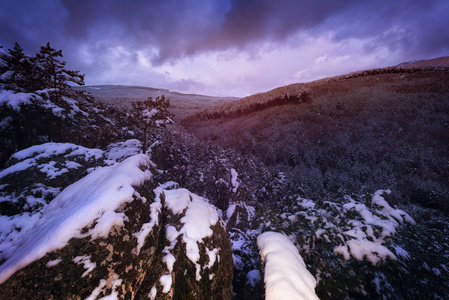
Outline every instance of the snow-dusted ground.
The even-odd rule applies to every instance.
[[[163,261],[169,272],[159,277],[164,292],[169,292],[173,282],[171,274],[176,260],[171,251],[180,240],[186,246],[188,259],[197,266],[197,278],[199,278],[198,249],[203,239],[211,235],[211,226],[216,225],[219,214],[227,222],[231,222],[235,228],[228,227],[232,241],[233,258],[237,269],[246,276],[246,284],[253,287],[260,283],[261,275],[258,269],[259,256],[252,256],[255,239],[265,230],[274,230],[288,233],[288,240],[293,240],[311,270],[310,265],[304,254],[316,253],[315,245],[329,245],[330,251],[326,261],[333,262],[337,259],[341,262],[362,261],[375,268],[387,261],[400,264],[405,259],[414,259],[410,253],[410,249],[402,244],[395,244],[395,236],[403,225],[416,223],[406,212],[391,206],[387,201],[390,190],[379,190],[370,196],[358,197],[346,196],[333,202],[307,199],[299,197],[293,199],[294,204],[284,208],[283,213],[271,216],[268,208],[262,219],[254,206],[249,205],[244,201],[231,201],[226,211],[218,212],[203,198],[185,189],[181,189],[175,182],[168,182],[155,190],[156,199],[152,206],[151,221],[143,226],[135,235],[141,248],[146,237],[157,222],[161,207],[160,195],[164,193],[166,201],[165,206],[174,214],[184,214],[182,228],[171,226],[166,227],[166,238],[171,244],[164,249],[165,255]],[[17,161],[8,168],[0,172],[1,178],[28,168],[35,167],[47,178],[57,178],[80,167],[84,161],[99,160],[106,166],[90,170],[90,174],[86,178],[94,178],[93,174],[100,174],[102,170],[117,168],[133,157],[144,156],[140,153],[141,145],[138,140],[129,140],[121,143],[111,144],[106,150],[90,149],[68,143],[50,143],[34,146],[19,152],[13,156]],[[60,201],[61,197],[67,199],[66,192],[43,185],[33,187],[47,193],[59,196],[47,205],[43,198],[27,197],[30,207],[37,203],[43,207],[32,212],[9,217],[0,215],[0,258],[14,258],[20,266],[19,248],[28,246],[28,241],[19,247],[20,241],[26,241],[35,230],[34,225],[44,226],[47,211],[59,203],[70,209],[70,204]],[[228,167],[222,175],[233,198],[246,188],[245,172]],[[96,219],[102,221],[86,234],[98,236],[109,226],[123,224],[123,218],[119,213],[104,213]],[[74,258],[74,262],[85,267],[83,275],[88,276],[94,265],[89,257],[80,255]],[[210,261],[200,269],[211,267],[220,259],[219,249],[211,247],[205,251]],[[389,280],[380,271],[373,280],[379,293],[384,293]],[[333,274],[317,265],[313,272],[318,283],[323,282]],[[427,267],[429,272],[446,274],[446,264],[437,267]],[[281,268],[281,275],[290,278],[297,266],[292,269]],[[65,158],[56,163],[48,162],[54,155]],[[89,184],[81,185],[84,179],[74,184],[86,189]],[[48,262],[48,268],[58,264],[58,260]],[[101,281],[98,286],[98,294],[105,288]],[[277,241],[275,245],[288,249],[284,243]],[[16,201],[13,199],[4,197],[1,201]],[[85,208],[73,201],[74,207]],[[209,173],[203,170],[200,179]],[[157,296],[156,287],[151,295]],[[7,261],[0,269],[3,273]],[[92,300],[97,292],[92,291]],[[4,188],[0,185],[0,196]],[[280,261],[275,260],[277,265],[282,265]],[[120,279],[115,283],[118,287]],[[58,238],[58,242],[65,240]]]

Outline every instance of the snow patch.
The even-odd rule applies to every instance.
[[[229,220],[232,216],[234,213],[236,208],[236,204],[230,204],[226,212],[227,220]]]
[[[148,298],[151,300],[157,299],[156,298],[157,294],[157,290],[156,286],[153,286],[150,291],[148,295]]]
[[[0,90],[0,105],[6,105],[12,108],[17,111],[21,110],[20,109],[20,106],[24,104],[27,105],[32,104],[31,100],[36,100],[34,99],[42,100],[40,99],[42,98],[35,94],[31,93],[15,93],[14,91],[6,90]]]
[[[405,221],[415,225],[415,221],[410,216],[403,211],[398,209],[393,209],[382,196],[384,194],[390,194],[391,190],[377,190],[374,194],[370,203],[374,206],[371,210],[365,204],[356,202],[348,197],[350,201],[342,206],[344,210],[357,212],[363,220],[355,219],[348,221],[352,228],[341,233],[349,238],[345,244],[334,248],[334,253],[343,255],[346,260],[349,259],[348,254],[348,248],[351,255],[358,260],[363,260],[364,256],[375,266],[380,260],[384,260],[388,258],[396,260],[396,256],[387,248],[382,244],[385,244],[387,238],[393,236],[396,232],[396,228]],[[380,236],[376,235],[375,231],[381,229]],[[396,251],[404,250],[399,247]],[[403,251],[399,253],[406,255]]]
[[[157,196],[165,195],[165,206],[169,209],[176,215],[183,213],[185,214],[180,220],[183,226],[178,232],[174,226],[167,226],[166,231],[166,238],[171,244],[162,251],[166,254],[163,259],[166,264],[170,274],[161,276],[160,280],[164,287],[163,292],[167,293],[171,288],[165,285],[171,284],[171,274],[175,260],[174,256],[170,252],[175,246],[180,234],[186,247],[186,255],[194,264],[196,268],[196,279],[198,282],[201,278],[200,274],[201,268],[199,262],[200,256],[199,247],[199,243],[202,243],[204,238],[212,236],[213,232],[211,226],[217,225],[218,219],[217,209],[207,202],[208,200],[188,191],[187,189],[179,188],[168,190],[166,188],[178,187],[173,181],[162,185],[154,190]],[[205,267],[211,268],[219,257],[218,255],[219,249],[206,250],[209,258],[209,264]]]
[[[415,222],[408,214],[401,210],[392,208],[382,195],[392,193],[388,190],[378,190],[373,195],[370,200],[365,198],[356,201],[349,196],[345,196],[343,202],[316,202],[298,197],[297,206],[298,211],[293,214],[294,218],[291,218],[285,214],[283,220],[294,222],[305,219],[313,229],[313,235],[310,239],[320,239],[335,245],[333,251],[335,255],[341,255],[346,261],[352,257],[358,260],[368,259],[374,266],[383,260],[389,259],[396,260],[398,255],[407,258],[408,253],[403,249],[399,247],[392,252],[386,245],[396,233],[398,227],[405,222],[415,225]],[[307,244],[301,247],[305,250],[309,251]]]
[[[82,255],[84,256],[78,256],[72,259],[72,261],[79,265],[82,264],[83,266],[86,270],[81,276],[82,278],[86,276],[96,267],[96,263],[91,262],[91,256],[87,255]]]
[[[46,267],[49,268],[57,265],[63,260],[61,259],[57,259],[49,261],[46,263]]]
[[[38,145],[36,145],[20,151],[12,155],[11,157],[20,161],[0,172],[0,178],[16,172],[22,171],[31,167],[37,166],[41,172],[46,174],[50,178],[54,178],[64,173],[68,172],[68,168],[75,168],[79,166],[78,163],[71,161],[67,161],[57,168],[55,160],[44,164],[39,164],[39,160],[43,158],[48,158],[52,156],[65,154],[66,158],[78,156],[84,157],[86,162],[92,158],[98,159],[102,157],[104,152],[99,149],[91,149],[69,143],[57,143],[51,142]]]
[[[231,184],[233,188],[232,191],[233,193],[237,193],[236,192],[239,186],[239,183],[237,182],[238,174],[235,169],[232,169],[231,167]]]
[[[182,188],[180,189],[170,190],[166,190],[164,191],[165,197],[165,206],[171,210],[175,215],[182,213],[189,205],[192,199],[191,196],[191,192],[186,189]]]
[[[156,194],[154,201],[150,206],[150,220],[148,223],[144,223],[141,228],[139,232],[133,234],[137,239],[138,242],[136,250],[136,254],[139,254],[141,249],[143,246],[146,238],[152,231],[154,226],[160,225],[159,224],[159,215],[161,211],[162,207],[161,201],[160,198],[160,194]],[[142,201],[146,201],[146,199],[139,196],[140,197]]]
[[[162,293],[168,293],[170,291],[172,283],[172,277],[171,272],[170,274],[162,275],[160,278],[160,282],[163,287]]]
[[[259,283],[262,280],[261,275],[258,269],[254,269],[249,272],[248,273],[246,277],[246,281],[250,286],[254,288],[258,282]]]
[[[106,155],[107,158],[106,163],[110,164],[114,164],[122,161],[128,157],[141,153],[142,149],[141,141],[135,139],[131,139],[124,142],[115,143],[109,145]]]
[[[305,264],[297,249],[288,237],[280,233],[272,232],[266,232],[257,237],[257,244],[260,250],[261,258],[264,264],[265,295],[267,300],[272,300],[277,299],[281,300],[296,299],[318,299],[315,293],[316,280],[307,269]]]
[[[119,278],[117,274],[113,273],[111,278],[107,280],[103,279],[101,279],[99,284],[94,290],[86,299],[87,300],[93,300],[97,299],[100,294],[107,288],[113,289],[112,290],[111,294],[101,298],[101,299],[106,300],[117,300],[118,298],[118,292],[115,290],[121,285],[122,281],[123,280]]]

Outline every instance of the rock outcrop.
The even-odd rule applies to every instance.
[[[94,299],[110,296],[114,299],[231,299],[233,268],[230,240],[223,223],[219,219],[216,209],[205,199],[169,183],[158,187],[152,175],[154,168],[147,155],[137,154],[106,167],[98,168],[58,193],[48,204],[43,199],[35,208],[25,204],[29,199],[25,197],[24,205],[14,207],[29,210],[0,216],[1,220],[14,225],[0,227],[1,245],[0,252],[0,299]],[[13,190],[14,182],[8,182],[8,178],[42,171],[37,163],[32,169],[12,170],[2,178],[1,187],[5,201],[15,201]],[[28,223],[21,228],[14,228],[24,223],[25,215]],[[43,162],[48,157],[41,157],[40,164],[50,162]],[[6,197],[6,188],[11,197]]]

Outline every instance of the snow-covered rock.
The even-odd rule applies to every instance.
[[[233,265],[230,240],[224,223],[220,220],[216,209],[208,200],[197,195],[184,188],[179,188],[175,182],[168,182],[155,189],[156,198],[160,198],[164,206],[163,214],[166,218],[165,231],[166,245],[162,251],[163,255],[162,259],[166,269],[160,277],[156,295],[161,296],[166,295],[176,297],[181,295],[187,299],[232,299],[232,291]]]
[[[230,299],[232,295],[232,260],[230,240],[215,208],[206,200],[184,189],[174,189],[175,183],[168,183],[158,187],[153,178],[154,167],[148,156],[130,151],[126,145],[115,145],[107,151],[83,148],[75,145],[51,143],[30,148],[16,154],[15,159],[8,169],[2,171],[4,176],[0,178],[1,206],[15,201],[14,210],[9,209],[7,215],[0,213],[0,294],[7,299],[59,299],[138,298],[165,299],[185,295],[189,298],[211,298]],[[92,162],[86,155],[92,155],[100,167],[90,169],[87,175],[59,191],[46,183],[65,182],[64,178],[72,176],[71,162],[80,164],[74,170],[86,172],[86,165]],[[28,175],[32,179],[44,180],[40,189],[51,194],[48,198],[31,197],[25,183],[15,186],[15,179]],[[62,160],[68,163],[66,172],[53,171],[54,179],[39,167],[55,160],[54,168],[59,167]],[[40,205],[15,205],[23,199]],[[20,199],[14,194],[18,191],[25,191]]]

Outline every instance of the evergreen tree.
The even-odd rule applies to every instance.
[[[83,86],[84,75],[80,75],[78,71],[65,70],[65,63],[62,59],[62,51],[53,49],[49,43],[41,47],[40,52],[33,57],[27,56],[20,45],[16,43],[13,49],[5,50],[0,46],[0,89],[13,91],[13,95],[17,93],[26,93],[26,95],[18,95],[17,97],[25,99],[28,101],[20,101],[19,105],[13,106],[3,101],[0,106],[0,145],[4,145],[0,151],[0,169],[12,153],[29,146],[51,140],[56,141],[64,140],[67,133],[73,135],[82,120],[86,121],[86,119],[75,114],[73,107],[74,103],[80,104],[80,101],[89,101],[88,96],[71,88],[69,81]],[[63,96],[70,97],[71,101],[63,101]]]
[[[165,126],[165,124],[171,124],[174,122],[172,121],[173,115],[168,110],[170,103],[169,99],[166,99],[164,95],[160,96],[162,97],[157,96],[154,100],[151,96],[145,101],[140,101],[132,103],[132,114],[130,117],[131,121],[139,128],[143,131],[143,151],[145,154],[147,147],[147,132],[148,128],[153,128],[158,127]]]
[[[0,81],[3,89],[13,90],[19,92],[27,92],[31,93],[45,89],[51,89],[56,101],[62,96],[71,96],[75,93],[69,84],[71,82],[80,85],[84,85],[84,74],[80,74],[79,71],[74,71],[65,69],[66,62],[62,60],[62,50],[57,50],[51,47],[49,42],[45,45],[41,46],[40,52],[34,57],[30,57],[24,54],[23,48],[16,42],[14,48],[0,53]]]
[[[40,52],[35,56],[35,63],[39,69],[40,77],[42,81],[42,89],[52,89],[56,101],[58,101],[62,95],[70,96],[71,92],[73,91],[69,84],[70,81],[79,85],[84,85],[84,74],[81,74],[77,71],[66,70],[65,67],[66,62],[60,59],[63,57],[62,50],[56,50],[50,46],[50,42],[45,45],[41,46]]]
[[[3,85],[4,89],[17,91],[18,92],[33,92],[39,89],[40,85],[39,86],[38,74],[32,58],[24,54],[23,49],[17,42],[13,48],[3,52],[0,58],[2,60],[1,77],[0,81]]]
[[[7,73],[9,70],[6,60],[8,56],[7,52],[4,50],[2,45],[0,45],[0,89],[5,89],[5,83],[7,75]]]

